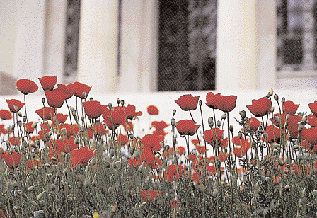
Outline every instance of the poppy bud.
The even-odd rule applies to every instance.
[[[171,125],[175,127],[176,125],[175,119],[173,117],[171,120]]]
[[[279,123],[279,117],[278,116],[274,116],[274,118],[275,122]]]
[[[208,120],[209,127],[212,128],[213,126],[213,117],[209,117]]]
[[[225,120],[226,118],[226,114],[223,114],[221,117],[221,121],[222,119]]]
[[[173,113],[173,117],[176,113],[176,110],[174,108]]]
[[[85,92],[82,93],[84,98],[88,97],[87,96],[87,93]]]
[[[240,111],[239,113],[242,119],[244,119],[246,116],[246,111],[244,110]]]
[[[66,128],[62,128],[62,131],[63,135],[67,135],[67,129]]]
[[[117,104],[119,105],[121,103],[120,99],[117,99]]]
[[[42,103],[45,104],[45,98],[43,96],[42,101]]]
[[[286,119],[287,122],[290,117],[290,114],[287,114]]]
[[[301,132],[303,130],[304,126],[303,125],[299,125],[298,127],[298,131]]]
[[[275,109],[275,107],[271,107],[270,112],[273,113]]]
[[[279,99],[279,98],[277,94],[276,95],[275,93],[274,98],[278,103]]]
[[[242,132],[240,131],[239,130],[238,135],[239,139],[243,138],[242,137]]]
[[[112,103],[109,103],[108,106],[108,107],[111,111],[112,107]]]
[[[19,112],[17,113],[19,117],[22,117],[22,115],[21,111],[17,111]]]
[[[202,103],[202,100],[199,100],[199,104],[201,107]]]
[[[24,124],[25,123],[27,119],[27,118],[24,114],[23,119]]]
[[[217,122],[217,127],[219,128],[221,125],[221,121],[219,119]]]
[[[233,132],[233,125],[230,125],[229,127],[229,131],[232,132]]]

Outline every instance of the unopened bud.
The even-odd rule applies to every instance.
[[[275,107],[271,107],[270,112],[273,113],[275,109]]]
[[[279,99],[279,98],[277,94],[276,95],[275,93],[274,98],[278,103]]]
[[[171,121],[171,125],[175,127],[176,126],[176,122],[174,118],[172,118]]]
[[[201,107],[202,103],[202,100],[199,100],[199,104]]]
[[[217,127],[219,128],[221,125],[221,121],[219,119],[217,122]]]
[[[108,107],[111,111],[112,107],[112,103],[109,103],[108,106]]]
[[[275,122],[279,123],[279,118],[277,115],[275,116],[274,117]]]
[[[240,111],[239,113],[242,119],[244,119],[246,116],[246,111],[244,110]]]
[[[229,131],[232,132],[233,132],[233,125],[230,125],[229,127]]]
[[[124,100],[121,100],[121,105],[124,106],[125,102]]]
[[[221,119],[225,120],[226,118],[226,114],[223,114],[221,117]]]
[[[282,101],[283,104],[285,102],[285,98],[283,96]]]
[[[27,120],[27,118],[24,114],[23,119],[24,124]]]
[[[239,130],[238,135],[239,139],[243,138],[242,137],[242,132],[240,131]]]
[[[22,114],[20,110],[18,113],[17,113],[19,117],[22,117]]]
[[[304,126],[303,125],[299,125],[298,127],[298,131],[301,132],[304,128]]]
[[[121,103],[120,99],[117,99],[117,104],[119,105]]]
[[[62,131],[63,135],[67,135],[67,129],[66,128],[62,128]]]
[[[87,93],[85,92],[82,93],[84,98],[88,97],[87,96]]]
[[[18,109],[17,105],[13,105],[14,110],[17,111]]]
[[[286,121],[288,121],[290,117],[290,114],[287,114],[286,117]]]
[[[42,101],[42,103],[45,104],[45,98],[43,96]]]
[[[175,116],[176,112],[175,108],[174,110],[173,108],[173,116]]]

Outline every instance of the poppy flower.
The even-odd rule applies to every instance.
[[[249,128],[253,131],[257,131],[259,126],[261,125],[261,123],[257,118],[253,117],[251,117],[248,122],[248,124],[247,124]]]
[[[289,119],[288,118],[288,123],[287,127],[289,131],[290,136],[293,138],[297,138],[298,136],[299,131],[298,129],[299,125],[298,123],[302,118],[301,116],[297,115],[291,115]]]
[[[99,101],[94,100],[90,100],[82,103],[85,111],[86,115],[91,118],[97,118],[102,115],[102,114],[107,108],[107,106],[105,105],[101,105]]]
[[[0,111],[0,118],[3,120],[11,120],[12,118],[12,114],[9,110],[5,110],[3,109],[1,110]]]
[[[69,85],[61,84],[57,84],[58,87],[54,90],[59,91],[60,91],[64,93],[66,97],[66,99],[68,99],[74,95],[74,93],[72,89],[70,83]]]
[[[306,128],[304,128],[301,133],[301,137],[302,139],[306,139],[311,145],[313,145],[317,144],[317,127],[312,127],[308,129]]]
[[[140,163],[142,163],[138,160],[140,159],[136,159],[132,158],[133,159],[129,159],[127,160],[131,166],[135,167],[135,168],[141,165]]]
[[[217,139],[218,143],[219,143],[222,138],[223,140],[223,136],[224,130],[220,130],[219,128],[213,128],[209,130],[206,130],[204,133],[204,138],[207,143],[212,145],[217,142],[216,141]]]
[[[71,150],[70,153],[71,154],[70,161],[71,162],[73,167],[76,167],[77,164],[80,164],[87,165],[90,159],[93,158],[94,155],[96,155],[96,153],[95,149],[89,150],[90,149],[86,146],[84,146],[78,149]]]
[[[191,141],[195,146],[198,145],[199,145],[199,143],[198,139],[192,139]]]
[[[296,112],[299,106],[299,104],[297,105],[293,104],[295,103],[291,101],[285,101],[283,105],[282,110],[286,112],[284,113],[287,114],[294,115]]]
[[[241,148],[243,147],[239,146],[235,146],[237,147],[234,147],[233,153],[238,157],[241,158],[246,155],[246,151]]]
[[[272,106],[272,103],[270,99],[266,97],[256,100],[252,100],[252,105],[247,105],[247,107],[253,115],[257,117],[261,117],[269,113]]]
[[[65,123],[64,124],[60,124],[58,127],[58,129],[64,136],[63,130],[61,129],[65,128],[66,130],[66,137],[68,137],[72,136],[77,135],[80,130],[80,129],[77,124],[69,125],[71,124]]]
[[[206,105],[211,108],[216,109],[218,109],[218,106],[221,100],[221,94],[219,93],[215,95],[214,94],[213,92],[208,92],[206,96]]]
[[[316,116],[317,116],[317,101],[314,101],[314,103],[309,103],[308,105],[312,113]]]
[[[31,122],[25,123],[24,126],[26,132],[30,134],[31,133],[33,133],[35,129],[33,125],[34,125],[34,123],[32,120]]]
[[[44,91],[49,90],[53,90],[55,85],[57,82],[57,76],[44,76],[41,78],[39,78],[41,85]]]
[[[220,142],[220,147],[224,149],[225,148],[229,146],[229,144],[228,137],[224,138],[226,139],[221,139]]]
[[[101,135],[105,135],[106,134],[106,130],[102,124],[101,123],[98,125],[94,123],[93,122],[92,126],[95,134]]]
[[[225,112],[229,112],[233,110],[236,106],[236,102],[237,96],[220,96],[220,101],[218,103],[217,108],[222,111]]]
[[[52,119],[56,120],[55,119],[59,122],[57,123],[62,123],[66,122],[66,121],[68,117],[68,115],[65,115],[61,113],[60,113],[56,114],[56,116]]]
[[[207,171],[211,173],[213,174],[211,175],[215,175],[216,171],[217,172],[216,168],[212,165],[207,165]]]
[[[180,200],[174,200],[172,201],[171,202],[171,207],[172,211],[174,209],[176,209],[178,212],[180,208],[178,204],[179,204]]]
[[[317,125],[317,117],[313,115],[309,115],[308,117],[307,115],[308,124],[312,127],[316,127]]]
[[[115,128],[121,125],[125,125],[126,121],[126,117],[124,111],[121,107],[114,107],[110,112],[110,109],[106,108],[102,115],[104,119],[103,122],[105,122],[109,129],[112,129],[113,126]]]
[[[134,105],[130,105],[130,104],[126,106],[124,111],[125,111],[126,118],[131,120],[135,117],[140,116],[142,116],[142,112],[141,111],[137,112],[136,113],[136,109]]]
[[[161,196],[161,191],[153,190],[140,190],[140,191],[143,201],[147,201],[152,202],[155,198],[157,196]]]
[[[205,153],[205,146],[195,146],[195,147],[197,151],[200,155],[204,155]],[[208,148],[207,151],[209,150]]]
[[[41,166],[41,162],[35,159],[34,160],[30,160],[26,162],[28,167],[31,169],[33,169],[34,166],[38,166],[37,167]]]
[[[144,136],[141,140],[144,145],[144,147],[150,148],[153,151],[157,151],[161,150],[161,142],[165,139],[161,136],[159,136],[152,134],[148,134]]]
[[[185,111],[192,110],[196,110],[197,108],[198,101],[200,97],[198,96],[194,97],[190,94],[188,95],[184,95],[182,96],[177,100],[174,101],[179,105],[181,109]]]
[[[195,125],[195,122],[192,120],[179,120],[176,127],[180,135],[188,135],[193,136],[196,132],[196,130],[201,126],[199,125]]]
[[[156,130],[162,130],[169,126],[169,124],[168,124],[164,121],[159,121],[161,122],[157,121],[153,121],[151,124],[152,127],[156,128]]]
[[[63,152],[68,153],[73,150],[77,148],[78,148],[79,145],[74,143],[74,137],[70,137],[67,139],[57,139],[55,143],[56,143],[57,152],[59,153]]]
[[[217,157],[221,162],[225,162],[228,156],[228,154],[223,153],[225,152],[220,151],[218,156]]]
[[[47,90],[46,92],[45,90],[45,95],[47,99],[47,102],[50,107],[57,108],[61,108],[67,96],[62,92],[57,90],[53,90],[51,91]]]
[[[83,99],[87,98],[88,95],[91,89],[91,87],[85,84],[79,83],[81,82],[76,81],[75,83],[71,84],[69,84],[69,86],[73,92],[75,96],[80,98]]]
[[[170,165],[169,165],[167,169],[167,174],[165,170],[164,174],[165,172],[165,179],[171,182],[173,182],[175,179],[178,180],[178,178],[182,176],[184,168],[183,166],[179,165],[178,166],[178,171],[176,165],[174,164]]]
[[[245,140],[242,136],[241,140],[238,136],[234,136],[232,140],[233,144],[241,146],[242,149],[245,154],[251,147],[251,142],[250,144],[249,139]]]
[[[19,146],[21,143],[21,138],[19,137],[9,137],[9,141],[12,146]]]
[[[26,104],[21,102],[21,101],[14,99],[8,100],[10,99],[6,99],[6,101],[11,112],[14,113],[16,113]]]
[[[122,147],[126,145],[129,141],[129,139],[126,135],[120,134],[118,136],[117,142],[118,140],[118,144]]]
[[[21,155],[19,152],[19,154],[15,151],[11,154],[7,152],[4,152],[3,156],[2,154],[2,157],[4,160],[6,164],[9,168],[17,167],[19,164],[21,159]]]
[[[158,115],[159,113],[159,112],[158,108],[154,105],[150,105],[147,107],[147,111],[149,115]]]
[[[282,113],[284,114],[275,113],[277,114],[274,114],[273,119],[271,117],[270,119],[274,124],[275,125],[279,127],[280,127],[280,123],[281,121],[281,125],[284,126],[285,122],[285,120],[286,114]]]
[[[5,129],[5,125],[1,124],[0,125],[0,133],[5,134],[9,133],[8,132],[6,128]],[[13,130],[12,129],[12,131],[13,131]]]
[[[38,132],[40,139],[46,142],[50,140],[50,134],[49,136],[50,130],[42,130]]]
[[[281,131],[280,130],[280,129],[272,125],[268,125],[270,126],[267,126],[266,131],[268,135],[267,140],[266,138],[267,142],[271,143],[274,142],[279,142],[280,138]]]
[[[129,122],[126,122],[124,126],[124,130],[127,132],[132,132],[134,127],[133,123],[131,121],[127,121]]]
[[[56,109],[54,108],[46,107],[44,107],[35,111],[43,120],[51,120],[52,118],[55,114]]]
[[[37,85],[34,81],[27,79],[20,79],[16,82],[16,86],[19,91],[25,95],[28,95],[29,93],[33,93],[37,91],[38,90],[38,86]]]
[[[180,146],[176,148],[176,151],[178,155],[184,155],[185,153],[185,147],[181,146]]]

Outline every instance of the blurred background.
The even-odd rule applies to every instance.
[[[78,80],[92,86],[94,94],[115,93],[154,93],[168,91],[180,91],[231,90],[236,91],[265,89],[265,93],[270,89],[317,89],[317,42],[316,38],[317,28],[317,0],[0,0],[0,95],[16,95],[15,83],[18,79],[27,78],[38,82],[38,78],[44,75],[58,75],[58,82],[67,84]]]

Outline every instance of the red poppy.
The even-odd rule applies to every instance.
[[[154,105],[150,105],[147,107],[147,111],[149,115],[158,115],[159,113],[159,112],[158,108]]]
[[[228,156],[228,154],[223,153],[225,152],[220,151],[218,156],[217,157],[221,162],[225,162]]]
[[[53,90],[55,85],[57,82],[57,76],[44,76],[41,78],[39,78],[41,84],[44,91],[49,90]]]
[[[195,146],[195,147],[197,151],[200,155],[204,155],[205,153],[205,146]],[[208,148],[207,151],[209,150]]]
[[[71,84],[69,84],[69,86],[73,92],[75,96],[80,98],[83,99],[87,98],[88,95],[91,89],[91,87],[85,84],[79,83],[81,82],[76,81],[75,83]]]
[[[37,85],[34,81],[27,79],[19,79],[16,83],[17,89],[22,93],[25,95],[27,95],[27,94],[36,92],[38,90],[38,86]]]
[[[41,140],[45,141],[45,142],[50,140],[50,134],[49,136],[50,130],[42,130],[38,132],[39,136]]]
[[[65,115],[61,113],[57,113],[59,114],[56,114],[56,118],[59,123],[63,123],[66,122],[66,121],[68,117],[68,115]]]
[[[92,126],[95,134],[102,135],[106,134],[106,130],[102,124],[101,122],[99,125],[98,125],[94,123],[93,122]]]
[[[73,150],[77,148],[78,148],[79,145],[74,143],[74,137],[70,137],[67,139],[58,139],[56,140],[56,144],[57,152],[59,153],[63,152],[68,153]]]
[[[59,91],[60,91],[64,93],[66,97],[66,99],[68,99],[74,95],[74,93],[71,87],[72,87],[71,84],[67,85],[63,84],[59,84],[57,85],[58,87],[54,90]]]
[[[42,124],[40,124],[41,129],[46,130],[50,130],[50,128],[51,128],[49,123],[46,121]]]
[[[209,107],[214,109],[218,109],[219,102],[221,101],[221,94],[219,93],[215,95],[214,94],[213,92],[208,92],[206,96],[206,101],[207,101],[206,105]]]
[[[118,136],[117,142],[118,140],[118,144],[122,147],[126,145],[129,141],[129,139],[126,135],[120,134]]]
[[[180,146],[176,148],[176,151],[178,155],[184,155],[185,153],[185,147],[181,146]]]
[[[9,137],[9,141],[12,146],[19,146],[21,143],[21,138],[19,137]]]
[[[269,113],[272,106],[272,103],[270,99],[266,97],[256,100],[252,100],[252,105],[247,105],[247,107],[253,115],[257,117],[261,117]]]
[[[33,159],[35,160],[30,160],[26,162],[28,167],[31,169],[33,169],[34,166],[38,166],[37,167],[41,166],[41,162],[37,160]]]
[[[246,151],[243,150],[241,146],[237,146],[235,147],[234,148],[233,152],[237,157],[241,158],[246,155]]]
[[[153,121],[151,124],[151,126],[156,128],[156,130],[162,130],[169,126],[169,124],[168,124],[164,121],[159,121],[161,122],[157,121]]]
[[[198,145],[199,145],[199,140],[197,139],[192,139],[191,141],[195,146]]]
[[[181,200],[174,200],[172,201],[171,202],[171,207],[172,211],[174,209],[176,209],[178,212],[180,208],[178,204],[180,201]]]
[[[312,113],[316,116],[317,116],[317,101],[314,101],[314,103],[309,103],[308,105]]]
[[[299,125],[298,123],[302,118],[302,117],[298,115],[291,115],[289,119],[288,118],[288,123],[287,127],[289,131],[291,137],[293,138],[297,138],[298,136],[299,131],[298,129]]]
[[[129,121],[125,123],[124,128],[126,132],[132,132],[134,127],[133,123],[130,121]]]
[[[171,181],[169,182],[173,182],[176,178],[177,181],[179,177],[182,176],[184,168],[183,166],[179,165],[178,166],[178,171],[176,165],[174,164],[170,165],[169,165],[167,169],[167,174],[165,170],[164,174],[165,172],[165,179]]]
[[[284,114],[275,113],[277,114],[274,114],[273,119],[271,117],[270,119],[274,124],[275,125],[279,127],[280,127],[280,123],[281,121],[281,125],[284,126],[285,122],[285,120],[286,114],[282,113]]]
[[[139,159],[137,159],[131,158],[133,159],[128,159],[129,164],[134,167],[136,168],[137,167],[141,165],[141,163]]]
[[[14,113],[16,113],[26,104],[21,102],[21,101],[14,99],[8,100],[10,99],[6,99],[6,101],[11,112]]]
[[[104,119],[103,122],[105,122],[109,129],[112,129],[113,126],[115,128],[121,125],[125,125],[126,121],[126,117],[124,111],[121,107],[114,107],[110,112],[110,109],[106,108],[102,115]]]
[[[154,135],[163,136],[165,139],[165,137],[168,133],[164,131],[166,130],[156,130],[154,131],[153,132]]]
[[[249,139],[245,140],[242,136],[241,140],[238,136],[234,136],[236,137],[233,137],[232,142],[236,145],[242,146],[240,147],[242,148],[244,153],[246,153],[251,147],[251,142],[250,144]]]
[[[21,159],[21,155],[19,152],[19,154],[15,151],[11,154],[7,152],[5,152],[2,156],[2,157],[6,163],[7,166],[11,168],[13,167],[17,167],[19,164]]]
[[[34,122],[33,121],[31,122],[25,123],[24,126],[26,132],[29,133],[33,133],[35,129],[34,126]]]
[[[155,135],[153,134],[148,134],[144,136],[141,140],[144,145],[144,147],[150,148],[153,151],[157,151],[161,150],[161,143],[164,139],[164,137]]]
[[[308,124],[312,127],[316,127],[317,125],[317,117],[311,114],[312,115],[307,116]]]
[[[66,130],[66,137],[68,137],[72,136],[77,135],[80,130],[80,129],[77,124],[69,125],[71,124],[65,123],[64,124],[60,124],[58,127],[58,129],[64,136],[63,131],[62,129],[65,128]]]
[[[107,108],[107,106],[105,105],[101,105],[99,101],[93,100],[89,101],[87,101],[82,103],[86,114],[87,114],[88,117],[93,118],[97,118],[102,115],[102,114]]]
[[[197,108],[197,104],[200,97],[198,96],[194,97],[190,94],[188,95],[184,95],[182,96],[177,100],[174,101],[179,105],[181,109],[185,111],[192,110],[196,110]]]
[[[55,114],[56,109],[55,108],[45,107],[40,109],[39,109],[35,111],[43,120],[51,120],[52,118]]]
[[[208,165],[207,167],[207,171],[213,174],[214,176],[217,171],[216,168],[212,165]]]
[[[195,125],[195,122],[192,120],[179,120],[176,127],[180,135],[188,135],[193,136],[196,132],[196,130],[201,126],[199,125]]]
[[[9,133],[8,132],[4,125],[2,123],[0,126],[0,133],[5,134]],[[12,131],[13,131],[13,130],[12,129]]]
[[[228,137],[224,138],[226,139],[221,139],[220,142],[220,147],[224,149],[224,148],[228,147],[229,144]]]
[[[142,112],[141,111],[137,112],[136,113],[136,109],[134,105],[130,105],[130,104],[126,106],[124,111],[125,111],[126,118],[131,120],[135,117],[140,116],[142,116]]]
[[[212,144],[216,143],[216,138],[218,142],[219,143],[222,138],[223,140],[223,136],[224,130],[220,130],[219,128],[211,128],[213,129],[207,130],[204,132],[204,138],[207,143],[212,145]]]
[[[11,120],[12,118],[12,114],[9,110],[5,110],[3,109],[1,110],[0,111],[0,118],[3,120]]]
[[[73,167],[76,167],[77,164],[80,164],[87,165],[89,161],[96,153],[95,149],[89,150],[90,149],[86,146],[84,146],[78,149],[71,150],[70,153],[71,154],[70,161],[71,162]]]
[[[251,117],[248,122],[248,125],[252,131],[257,131],[259,126],[261,125],[261,123],[257,118],[253,117]]]
[[[281,133],[280,129],[272,125],[268,125],[270,126],[267,126],[266,131],[268,135],[267,139],[265,140],[270,143],[275,142],[279,142],[280,138],[280,135]]]
[[[155,198],[157,196],[161,196],[161,191],[153,190],[140,190],[140,191],[143,201],[147,201],[152,202]]]
[[[304,128],[301,133],[301,137],[302,139],[306,139],[311,145],[313,145],[317,144],[317,127],[312,127],[308,129],[306,128]]]
[[[217,106],[218,109],[224,112],[229,112],[233,110],[236,106],[236,102],[237,96],[221,96]]]
[[[299,106],[299,104],[297,105],[293,104],[295,103],[291,101],[285,101],[282,108],[286,115],[287,114],[294,115],[296,112]]]
[[[47,102],[50,107],[57,108],[61,108],[67,96],[62,91],[54,90],[50,91],[48,90],[44,92],[47,99]]]

